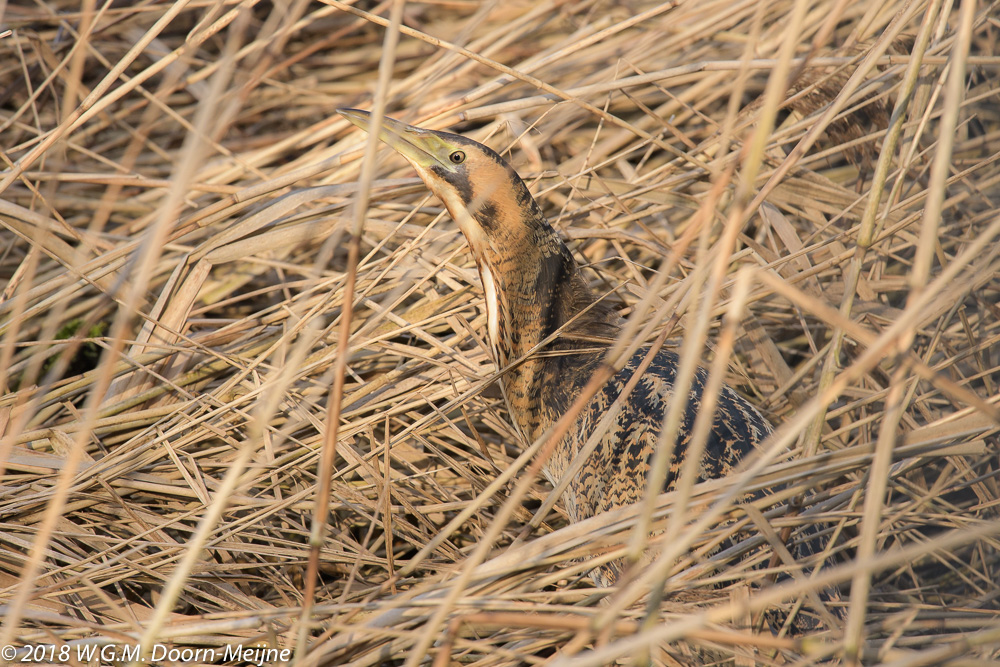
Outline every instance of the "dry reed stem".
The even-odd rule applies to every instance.
[[[998,420],[1000,373],[1000,98],[996,3],[704,0],[620,5],[596,0],[492,5],[186,2],[138,4],[53,2],[4,4],[0,45],[0,442],[0,644],[230,646],[300,647],[297,664],[602,664],[647,660],[652,664],[983,664],[1000,659]],[[332,109],[384,103],[388,115],[484,140],[509,156],[587,270],[595,290],[619,302],[629,321],[608,362],[661,343],[681,350],[686,376],[699,363],[752,397],[779,429],[768,450],[730,479],[684,484],[637,507],[569,525],[556,491],[535,477],[546,442],[520,443],[494,387],[498,375],[484,347],[485,316],[479,279],[459,231],[401,161],[382,150],[362,162],[362,139]],[[741,620],[800,608],[825,616],[828,630],[790,637]],[[589,567],[645,552],[661,557],[610,592],[592,588]],[[788,555],[809,525],[819,529],[827,551],[793,567]],[[391,6],[402,12],[398,46],[385,49]],[[743,511],[735,502],[744,492],[782,488]],[[843,602],[816,599],[833,581],[842,585]]]

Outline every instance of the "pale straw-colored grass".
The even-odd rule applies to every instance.
[[[119,646],[286,648],[298,664],[412,665],[807,664],[980,665],[1000,660],[1000,490],[998,452],[1000,349],[1000,20],[989,2],[767,2],[273,3],[189,2],[107,4],[90,1],[0,4],[0,464],[0,645]],[[551,441],[521,442],[509,421],[484,342],[485,314],[476,268],[455,225],[403,162],[333,113],[342,105],[366,108],[424,126],[458,130],[507,154],[601,291],[620,304],[629,324],[608,359],[661,344],[680,351],[682,384],[698,363],[750,396],[778,428],[765,449],[731,478],[700,483],[690,468],[673,491],[623,511],[568,525],[558,493],[536,474]],[[622,557],[639,559],[616,591],[594,589],[589,568]],[[805,635],[776,627],[804,602],[824,623]],[[788,552],[811,525],[827,551],[797,565]],[[747,491],[779,491],[742,507]]]

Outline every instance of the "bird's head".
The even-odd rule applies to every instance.
[[[534,242],[541,228],[551,232],[538,206],[517,174],[495,151],[475,141],[455,134],[418,128],[384,116],[379,132],[379,139],[401,154],[414,168],[425,183],[443,202],[467,238],[477,259],[482,260],[493,254],[516,248],[524,248],[528,235]],[[370,132],[372,125],[370,112],[352,109],[338,109],[339,113],[362,129]]]
[[[400,153],[415,169],[425,183],[442,201],[465,235],[476,261],[483,284],[486,301],[489,339],[498,362],[505,363],[517,358],[593,302],[593,297],[579,274],[571,253],[544,217],[541,210],[516,172],[493,149],[459,135],[416,127],[385,117],[379,129],[379,139]],[[371,131],[372,124],[369,112],[339,108],[339,113],[364,130]],[[587,320],[602,320],[604,309],[594,308]]]

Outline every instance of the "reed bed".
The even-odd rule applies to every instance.
[[[1,646],[53,646],[57,656],[94,646],[177,649],[159,662],[221,662],[225,647],[255,648],[262,663],[384,665],[828,664],[983,665],[1000,659],[1000,489],[998,451],[1000,360],[1000,25],[996,3],[786,1],[437,3],[71,2],[0,3],[0,463],[0,562]],[[720,366],[778,428],[769,448],[734,476],[665,494],[649,505],[570,525],[551,486],[526,474],[538,443],[520,442],[495,385],[497,373],[484,343],[485,312],[478,274],[457,227],[398,156],[372,145],[333,110],[374,107],[410,123],[462,132],[507,154],[600,290],[630,319],[630,343],[649,345],[666,327],[668,346]],[[595,588],[587,572],[595,563],[643,554],[615,591]],[[820,540],[824,550],[797,564],[787,552],[801,539]],[[803,605],[819,621],[803,632],[791,621]],[[778,491],[746,506],[737,500],[759,488]]]

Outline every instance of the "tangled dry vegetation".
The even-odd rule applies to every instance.
[[[271,646],[293,651],[299,664],[609,664],[622,659],[661,665],[865,663],[977,665],[1000,659],[998,384],[1000,380],[1000,66],[997,4],[975,0],[614,2],[264,3],[222,0],[128,3],[50,1],[6,4],[0,48],[0,388],[0,601],[4,607],[1,645]],[[623,555],[638,519],[633,511],[570,526],[545,481],[524,482],[525,454],[493,383],[497,375],[483,343],[484,301],[475,267],[457,228],[399,158],[380,149],[366,206],[359,185],[366,139],[332,110],[378,104],[405,121],[463,132],[508,154],[592,277],[652,341],[665,325],[684,354],[729,357],[729,378],[779,426],[771,450],[736,477],[660,497],[650,551],[663,555],[609,595],[589,582],[588,565]],[[783,551],[810,526],[829,547],[810,562],[791,564]],[[822,622],[803,636],[781,626],[803,602]],[[784,490],[742,509],[732,497],[754,487]],[[309,571],[311,534],[319,547],[318,576]],[[684,331],[709,332],[685,348]],[[841,600],[815,595],[837,584]]]

